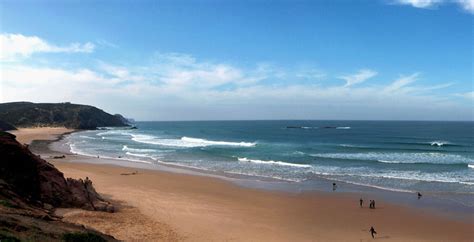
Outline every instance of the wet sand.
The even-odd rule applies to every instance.
[[[372,240],[368,231],[371,225],[378,231],[377,240],[398,241],[434,240],[441,241],[474,241],[474,219],[470,221],[457,221],[422,210],[394,205],[386,201],[377,200],[377,209],[369,209],[367,201],[363,209],[359,207],[359,197],[348,193],[333,193],[315,192],[291,193],[266,191],[240,187],[230,182],[210,177],[122,167],[110,165],[90,164],[91,163],[103,163],[105,159],[100,159],[67,154],[65,159],[55,159],[49,160],[68,177],[79,178],[89,177],[93,182],[98,192],[111,199],[116,200],[135,209],[127,217],[138,216],[134,219],[125,219],[120,217],[104,219],[99,212],[65,212],[65,220],[84,224],[105,232],[105,228],[116,228],[107,231],[118,238],[126,240],[141,239],[132,231],[137,225],[154,224],[151,228],[142,228],[142,236],[156,230],[162,232],[154,238],[166,240],[213,241],[316,241],[340,240],[357,241]],[[152,237],[140,237],[146,241]]]

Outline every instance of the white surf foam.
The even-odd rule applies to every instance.
[[[301,164],[297,164],[280,161],[276,161],[270,160],[266,161],[262,160],[250,159],[243,157],[245,158],[238,158],[238,161],[243,162],[249,162],[259,164],[273,165],[288,166],[296,167],[301,168],[309,168],[313,167],[311,165]]]
[[[436,146],[440,147],[444,145],[450,144],[449,142],[445,141],[434,141],[430,142],[431,147],[432,146]]]
[[[336,129],[351,129],[351,127],[347,126],[345,127],[336,127]]]
[[[466,164],[474,161],[473,160],[463,156],[455,154],[447,154],[431,152],[413,153],[394,153],[372,152],[367,153],[332,153],[310,154],[311,156],[323,158],[342,159],[364,160],[371,161],[375,161],[384,163],[401,164],[424,164],[422,163],[431,164]]]
[[[126,152],[127,155],[138,157],[145,158],[150,158],[154,160],[158,160],[156,158],[148,154],[139,154],[130,152]]]
[[[101,155],[99,157],[99,155],[87,153],[77,148],[76,148],[74,144],[69,144],[70,150],[71,153],[89,157],[98,157],[113,160],[124,160],[128,161],[141,163],[152,164],[152,162],[142,160],[132,159],[124,159],[113,157]]]
[[[197,138],[187,137],[182,137],[181,140],[185,142],[190,143],[198,144],[202,146],[212,145],[227,146],[237,146],[248,147],[252,147],[256,145],[256,143],[246,142],[235,142],[219,141],[215,141]]]
[[[126,145],[123,145],[123,146],[122,150],[125,151],[140,152],[144,153],[149,152],[153,152],[156,150],[150,149],[144,149],[130,148]]]
[[[347,182],[359,182],[373,184],[375,179],[386,179],[390,180],[395,179],[410,182],[429,182],[452,183],[459,183],[468,184],[472,179],[472,177],[460,176],[453,172],[428,173],[420,171],[409,171],[387,170],[382,171],[360,167],[347,167],[345,168],[332,166],[330,167],[315,167],[310,171],[315,174],[327,176],[332,179],[337,178]]]
[[[474,169],[474,164],[468,164],[468,168],[470,168]]]
[[[162,139],[154,136],[138,134],[132,134],[132,140],[142,143],[152,144],[164,146],[181,147],[190,148],[195,147],[218,146],[225,146],[248,147],[252,147],[256,145],[256,143],[244,142],[237,142],[219,141],[215,141],[197,138],[187,137],[183,137],[180,139]]]
[[[116,135],[131,135],[130,132],[131,131],[121,130],[108,130],[108,131],[96,133],[97,136],[101,136]]]

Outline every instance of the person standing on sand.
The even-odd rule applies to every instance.
[[[359,203],[360,201],[360,206],[362,209],[363,205],[363,199],[361,197]]]
[[[378,234],[377,233],[372,225],[369,231],[370,232],[373,239],[375,239],[375,238],[374,234]]]
[[[369,208],[374,209],[375,209],[375,200],[370,200],[369,207]]]
[[[337,187],[336,183],[333,183],[333,191],[335,191]]]
[[[422,196],[423,195],[419,192],[417,192],[418,199],[420,199]]]

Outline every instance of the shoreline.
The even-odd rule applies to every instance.
[[[42,147],[43,151],[57,152],[67,155],[73,155],[79,157],[80,162],[94,164],[101,164],[132,168],[138,168],[155,171],[170,172],[179,174],[203,176],[226,181],[241,187],[266,191],[274,191],[292,194],[305,193],[322,193],[335,194],[332,190],[332,183],[336,182],[338,186],[336,193],[352,194],[357,201],[359,196],[371,197],[376,200],[389,201],[394,204],[412,209],[420,209],[430,213],[462,221],[473,222],[474,210],[474,195],[461,193],[446,194],[438,193],[423,193],[423,199],[418,200],[415,192],[397,190],[374,186],[350,183],[345,181],[329,179],[322,177],[315,178],[308,181],[299,182],[269,177],[255,176],[244,174],[221,172],[164,162],[149,164],[139,160],[133,160],[115,157],[100,157],[100,159],[92,155],[87,155],[71,152],[68,144],[63,141],[64,137],[73,132],[69,132],[59,136],[56,140],[48,142]],[[81,132],[81,130],[76,130],[75,132]]]
[[[364,240],[370,237],[367,231],[372,225],[378,230],[380,238],[395,240],[425,239],[432,240],[473,240],[474,234],[470,230],[474,221],[457,221],[439,216],[427,211],[391,204],[378,199],[378,208],[374,210],[358,207],[358,195],[343,191],[334,193],[318,191],[314,192],[300,191],[293,193],[260,189],[243,185],[223,179],[214,177],[147,169],[124,167],[108,164],[91,164],[86,161],[103,162],[107,160],[68,154],[64,160],[45,158],[54,165],[67,176],[74,178],[88,176],[93,180],[99,193],[109,196],[113,199],[123,201],[139,210],[150,218],[168,224],[190,240],[226,240],[230,239],[245,240],[338,240],[351,238]],[[215,231],[221,226],[224,231]],[[120,175],[131,174],[138,170],[136,175]],[[257,229],[249,228],[253,224]]]

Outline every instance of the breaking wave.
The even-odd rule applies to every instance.
[[[311,165],[299,164],[291,163],[280,161],[276,161],[270,160],[266,161],[262,160],[250,159],[243,157],[245,158],[238,158],[238,161],[243,162],[249,162],[259,164],[273,165],[286,166],[296,167],[303,168],[309,168],[313,167]]]
[[[146,154],[139,154],[128,152],[125,153],[128,155],[137,157],[146,158],[151,158],[153,160],[157,160],[156,158],[150,155]]]
[[[377,162],[397,164],[445,164],[449,165],[462,164],[466,164],[474,162],[474,160],[465,157],[460,155],[452,154],[446,154],[430,152],[418,153],[388,153],[370,152],[368,153],[332,153],[310,154],[311,156],[315,157],[336,159],[359,160],[377,161]]]
[[[180,139],[161,139],[154,136],[146,135],[138,135],[132,134],[132,140],[142,143],[152,144],[164,146],[181,147],[190,148],[195,147],[218,146],[225,146],[248,147],[252,147],[256,145],[256,143],[244,142],[237,142],[219,141],[215,141],[203,139],[198,138],[186,137],[185,136]]]
[[[431,146],[436,146],[440,147],[446,145],[450,145],[452,144],[446,141],[433,141],[431,142],[430,143]]]
[[[156,150],[150,149],[142,149],[130,148],[126,145],[123,145],[123,146],[122,150],[125,151],[140,152],[144,153],[149,152],[153,152]]]

